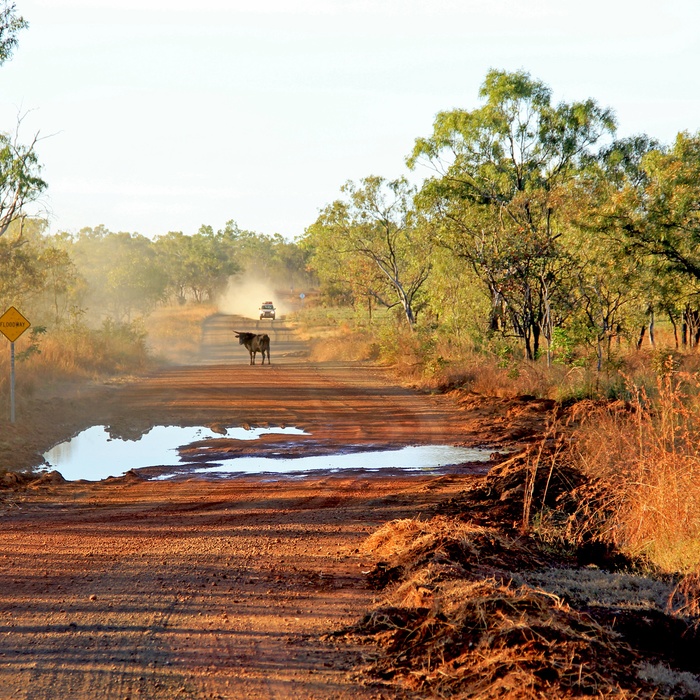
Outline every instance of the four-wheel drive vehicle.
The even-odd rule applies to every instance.
[[[275,308],[272,302],[268,301],[262,303],[259,312],[260,316],[260,320],[267,318],[275,320],[275,316],[276,312]]]

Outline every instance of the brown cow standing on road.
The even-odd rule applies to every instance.
[[[255,365],[255,359],[257,352],[262,352],[262,363],[264,366],[265,360],[265,355],[267,352],[268,364],[271,364],[270,359],[270,337],[266,334],[255,334],[251,332],[243,332],[233,331],[237,338],[239,339],[239,343],[247,348],[250,354],[250,364]]]

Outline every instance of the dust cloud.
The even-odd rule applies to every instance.
[[[247,318],[255,319],[259,318],[259,309],[263,302],[271,301],[276,308],[277,318],[290,312],[288,305],[280,298],[280,294],[274,290],[272,285],[267,281],[261,281],[248,274],[241,277],[230,278],[225,291],[220,296],[216,302],[221,313],[240,315]]]

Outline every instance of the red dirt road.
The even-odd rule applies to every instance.
[[[104,481],[37,485],[3,493],[0,544],[0,698],[124,699],[129,698],[395,698],[392,688],[368,685],[357,671],[370,648],[356,649],[322,640],[322,636],[356,620],[374,601],[362,572],[371,566],[357,554],[359,545],[377,526],[393,518],[429,515],[435,503],[457,493],[472,476],[468,467],[449,477],[412,476],[322,475],[316,478],[271,481],[258,477],[223,480],[147,481],[132,475]],[[303,360],[304,347],[283,331],[273,338],[272,367],[248,366],[246,354],[226,354],[230,319],[215,316],[206,332],[202,364],[165,370],[121,387],[110,387],[78,397],[57,396],[24,404],[22,422],[15,427],[4,425],[0,457],[21,467],[56,441],[92,424],[106,424],[115,435],[137,436],[153,425],[298,426],[310,434],[288,450],[330,450],[352,445],[456,444],[469,432],[464,411],[450,397],[421,395],[394,385],[383,371],[352,364],[319,364]],[[278,438],[257,443],[255,450],[280,449]]]

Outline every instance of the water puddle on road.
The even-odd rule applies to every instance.
[[[428,446],[408,446],[392,450],[360,451],[292,458],[250,457],[237,458],[226,463],[195,468],[190,475],[213,477],[232,476],[238,474],[288,474],[295,473],[302,477],[309,472],[327,471],[335,472],[356,470],[378,472],[389,470],[423,472],[437,472],[441,469],[466,463],[489,461],[491,451],[454,446]],[[161,475],[160,479],[171,478],[183,475],[174,473],[170,475]]]
[[[235,441],[254,441],[269,436],[309,436],[302,430],[294,427],[278,428],[231,428],[218,433],[207,427],[156,426],[136,440],[113,439],[104,426],[93,426],[66,442],[59,444],[44,454],[46,469],[59,471],[65,479],[94,481],[121,476],[132,469],[141,470],[146,478],[165,479],[196,477],[205,478],[223,478],[246,474],[301,475],[313,471],[367,470],[432,471],[465,463],[489,461],[490,450],[440,445],[409,446],[396,449],[373,450],[367,446],[352,446],[340,453],[332,453],[312,447],[309,451],[316,454],[304,455],[304,444],[277,442],[254,454],[243,454],[239,451],[222,448],[222,443],[235,446]]]

